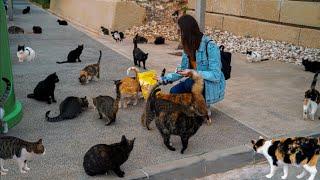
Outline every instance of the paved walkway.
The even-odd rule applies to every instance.
[[[143,107],[143,101],[139,102],[138,106],[119,111],[118,118],[115,124],[109,127],[104,127],[104,122],[98,119],[98,114],[94,109],[90,109],[75,119],[57,123],[49,123],[45,121],[44,115],[47,110],[52,110],[52,115],[57,115],[59,103],[68,96],[81,96],[94,97],[101,94],[115,96],[112,80],[124,77],[126,73],[126,69],[133,64],[131,60],[100,43],[71,26],[58,26],[57,18],[35,6],[31,5],[31,14],[22,15],[21,11],[28,4],[23,0],[15,0],[14,5],[14,21],[8,24],[23,27],[26,32],[32,32],[32,26],[39,25],[43,28],[43,34],[39,35],[32,34],[10,35],[10,44],[14,75],[16,96],[22,101],[24,108],[24,115],[21,123],[9,131],[9,135],[20,137],[26,140],[34,141],[42,137],[46,148],[46,156],[35,158],[30,164],[31,171],[27,174],[20,174],[14,161],[9,161],[5,164],[10,170],[8,174],[0,179],[18,179],[22,178],[33,179],[87,179],[82,167],[84,153],[92,146],[99,143],[111,143],[118,142],[123,134],[130,138],[137,137],[134,149],[129,159],[122,167],[128,176],[135,170],[183,158],[194,156],[215,150],[219,150],[245,144],[251,139],[258,137],[258,133],[218,110],[213,113],[214,124],[210,126],[203,125],[198,133],[190,139],[189,146],[184,155],[180,155],[178,151],[172,152],[166,149],[157,130],[148,131],[141,127],[140,118]],[[60,80],[56,88],[56,98],[58,103],[49,105],[26,98],[27,94],[31,92],[37,83],[53,72],[57,72]],[[78,73],[85,65],[97,62],[100,49],[103,55],[101,62],[102,68],[101,79],[85,86],[81,86],[78,81]],[[24,44],[33,48],[38,56],[34,62],[17,63],[16,51],[18,44]],[[84,50],[81,56],[82,63],[58,65],[56,61],[65,60],[69,51],[75,48],[79,44],[84,44]],[[152,54],[149,59],[148,68],[160,70],[164,65],[155,66],[157,58]],[[172,71],[176,62],[171,60],[173,56],[169,56],[161,64],[168,64]],[[171,139],[175,147],[182,148],[179,138],[175,137]],[[125,46],[131,39],[122,44],[109,43],[115,46]],[[111,175],[106,178],[115,177]]]

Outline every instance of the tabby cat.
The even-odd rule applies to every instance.
[[[20,27],[16,26],[10,26],[8,29],[8,33],[11,34],[24,34],[24,30]]]
[[[39,155],[44,155],[45,153],[45,149],[42,143],[42,139],[41,139],[36,142],[28,142],[18,138],[10,136],[4,136],[0,138],[0,175],[6,175],[8,171],[9,170],[4,168],[4,160],[13,159],[15,159],[17,162],[21,173],[27,173],[30,169],[27,165],[27,160],[31,160],[32,156],[36,154]]]
[[[127,69],[127,74],[128,76],[130,72],[133,71],[135,72],[135,78],[127,77],[126,77],[121,80],[120,91],[121,95],[121,99],[119,104],[119,108],[121,108],[123,106],[125,108],[127,108],[128,104],[132,101],[133,101],[133,105],[137,105],[139,96],[139,92],[141,91],[140,82],[139,84],[138,74],[139,70],[135,67],[131,67]]]
[[[86,152],[84,157],[83,166],[85,171],[89,176],[102,175],[106,174],[108,170],[114,171],[118,177],[124,177],[125,173],[120,168],[121,165],[126,162],[129,157],[130,153],[133,150],[135,138],[131,140],[128,140],[123,134],[121,141],[121,142],[108,145],[106,144],[98,144],[92,147]]]
[[[3,94],[0,99],[0,129],[3,129],[3,133],[7,133],[8,131],[8,126],[6,122],[4,120],[5,111],[4,109],[4,105],[6,102],[10,94],[11,87],[12,85],[10,81],[9,80],[9,79],[3,77],[2,79],[6,84],[6,88]]]
[[[100,96],[93,98],[93,103],[97,110],[98,110],[100,120],[101,119],[106,119],[106,126],[107,126],[116,121],[116,117],[118,110],[120,98],[121,97],[120,90],[121,81],[117,80],[119,81],[114,81],[114,82],[116,86],[116,92],[117,96],[116,99],[113,98],[109,96]]]
[[[76,63],[78,59],[78,62],[81,62],[80,57],[80,56],[82,53],[84,46],[83,48],[83,44],[81,45],[77,45],[79,46],[75,49],[69,52],[68,56],[67,57],[67,61],[57,62],[55,62],[59,64],[66,63]]]
[[[87,109],[89,104],[87,99],[86,97],[82,98],[70,96],[71,97],[68,97],[61,103],[59,107],[60,113],[57,117],[51,118],[49,116],[50,111],[47,111],[45,115],[47,121],[52,122],[57,122],[69,119],[73,119],[75,118],[81,113]]]
[[[285,138],[280,139],[266,140],[260,136],[258,141],[252,140],[251,141],[254,151],[260,154],[263,154],[268,161],[270,166],[270,173],[265,177],[269,178],[273,177],[279,165],[283,166],[284,175],[280,177],[285,180],[288,176],[288,165],[300,166],[304,169],[302,173],[296,176],[299,179],[303,178],[307,172],[311,174],[308,180],[314,180],[316,175],[317,171],[316,167],[320,152],[320,138],[303,137]]]
[[[91,81],[94,77],[95,75],[99,80],[100,76],[100,63],[102,55],[102,53],[100,49],[100,54],[98,62],[96,64],[92,64],[87,66],[83,69],[80,72],[79,82],[83,85],[87,83],[88,79],[89,80]]]

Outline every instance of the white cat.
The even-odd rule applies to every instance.
[[[254,51],[248,51],[246,52],[247,58],[247,60],[250,62],[260,62],[270,60],[267,58],[263,58],[261,54],[261,53]]]
[[[19,58],[19,62],[22,62],[26,60],[29,62],[29,61],[33,61],[34,60],[36,55],[34,50],[32,48],[18,45],[17,57]]]

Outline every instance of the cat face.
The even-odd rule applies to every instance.
[[[83,50],[84,46],[83,43],[82,45],[78,45],[78,48],[76,49]]]
[[[137,138],[131,139],[133,140],[128,140],[124,134],[121,139],[121,144],[126,145],[129,151],[131,151],[133,149],[135,140]]]
[[[48,78],[49,79],[53,82],[55,83],[59,82],[59,79],[56,73],[57,72],[54,73],[49,75]]]
[[[22,46],[18,45],[18,50],[16,51],[20,52],[20,53],[25,51],[25,45]]]
[[[258,152],[256,153],[261,153],[263,148],[262,147],[264,144],[266,140],[265,140],[261,135],[257,141],[253,140],[251,140],[251,142],[253,146],[254,151]]]
[[[36,154],[45,154],[45,149],[42,143],[42,139],[38,140],[34,145],[32,151]]]
[[[87,80],[86,76],[84,75],[83,75],[79,77],[79,81],[82,85],[86,84]]]
[[[81,106],[84,108],[88,108],[89,104],[89,103],[86,96],[84,98],[80,98],[81,100]]]

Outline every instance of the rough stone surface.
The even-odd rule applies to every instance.
[[[279,21],[279,17],[281,2],[281,0],[242,0],[242,7],[241,16],[251,17],[254,18],[267,20],[274,21]]]

